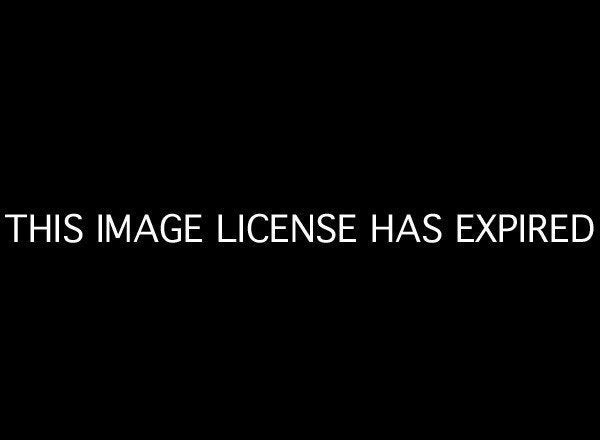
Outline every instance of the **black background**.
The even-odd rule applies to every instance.
[[[153,15],[120,13],[100,20],[99,12],[63,22],[29,12],[7,34],[3,63],[3,109],[2,212],[42,213],[151,212],[201,213],[209,218],[219,212],[355,212],[361,214],[361,244],[318,247],[271,246],[259,248],[178,247],[14,246],[3,240],[3,324],[11,413],[22,416],[37,408],[53,426],[82,420],[88,426],[108,427],[114,421],[133,420],[135,426],[174,430],[187,421],[203,426],[207,419],[226,429],[273,428],[281,422],[288,433],[328,420],[331,430],[401,428],[407,419],[427,430],[473,428],[481,421],[488,430],[511,429],[515,422],[532,421],[531,427],[573,428],[573,413],[582,421],[588,412],[585,398],[593,392],[593,342],[597,335],[594,275],[597,241],[586,245],[518,246],[461,246],[455,243],[453,219],[457,213],[585,213],[597,219],[593,154],[597,94],[591,30],[580,17],[549,20],[539,15],[451,11],[310,14],[237,10],[218,15],[211,11]],[[365,221],[373,213],[440,213],[447,222],[444,241],[438,246],[371,247]]]

